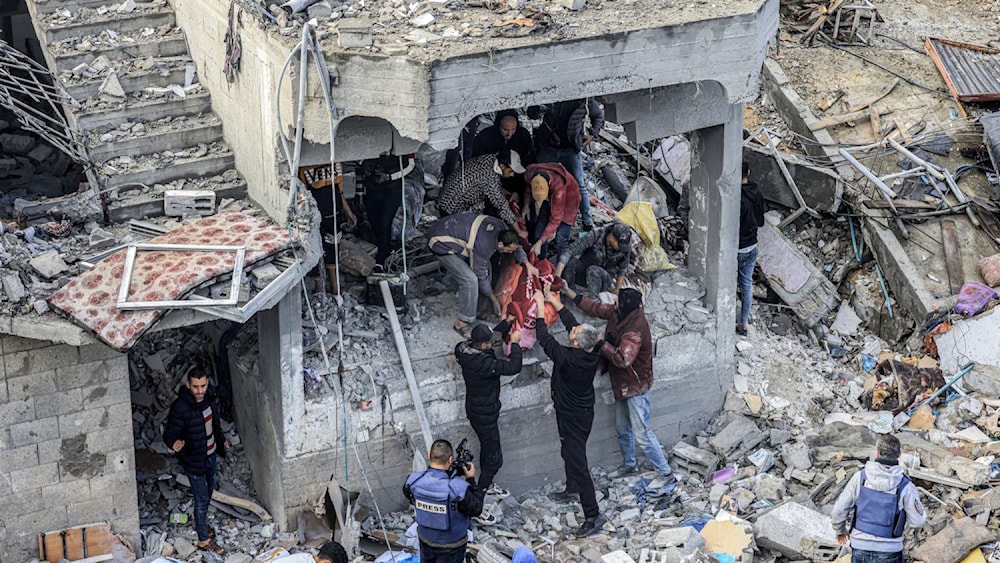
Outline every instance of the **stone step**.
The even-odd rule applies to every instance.
[[[185,80],[185,65],[181,63],[175,63],[164,69],[165,74],[155,67],[149,70],[118,72],[118,79],[125,93],[143,92],[147,87],[165,87],[171,84],[183,85]],[[63,81],[63,86],[72,97],[78,101],[97,97],[100,93],[100,87],[107,74],[90,79],[80,79],[72,78],[68,81]]]
[[[140,133],[129,131],[123,131],[120,127],[109,130],[103,127],[91,132],[88,144],[91,157],[97,162],[102,162],[122,154],[149,154],[177,147],[189,147],[221,141],[223,137],[222,122],[213,114],[203,116],[189,117],[182,116],[177,119],[162,120],[142,124],[145,130]]]
[[[167,6],[154,6],[150,5],[125,14],[118,14],[112,11],[103,15],[88,9],[72,12],[69,17],[62,17],[63,12],[57,12],[44,17],[42,24],[47,42],[54,42],[72,38],[97,35],[106,30],[110,30],[119,35],[140,31],[144,28],[156,29],[161,26],[176,26],[174,12]]]
[[[121,2],[112,0],[35,0],[34,2],[36,13],[40,15],[53,13],[60,10],[69,10],[74,12],[82,8],[95,9],[104,6],[113,12],[116,7],[124,2],[123,0]],[[141,7],[145,5],[152,5],[154,2],[141,2],[137,0],[136,6]]]
[[[168,187],[162,190],[143,189],[121,194],[121,200],[109,201],[107,206],[109,219],[114,222],[126,222],[133,219],[141,219],[164,215],[164,192],[168,189],[174,189],[179,186]],[[213,190],[216,195],[216,203],[224,199],[244,199],[247,195],[247,187],[245,182],[234,170],[230,169],[223,174],[201,178],[184,178],[183,189],[200,190]]]
[[[110,103],[97,100],[89,100],[74,113],[73,120],[77,122],[78,130],[86,132],[94,130],[102,126],[112,128],[117,127],[125,122],[139,122],[154,121],[170,116],[194,115],[211,112],[211,101],[209,93],[203,88],[190,92],[182,99],[174,94],[153,95],[144,92],[131,94],[126,98],[126,102]]]
[[[171,32],[164,36],[156,34],[145,36],[138,34],[127,36],[121,36],[116,40],[112,40],[105,34],[67,40],[46,47],[52,55],[58,71],[71,70],[80,64],[89,64],[102,55],[113,61],[132,58],[165,57],[188,55],[185,35],[177,28],[173,28]],[[90,48],[83,50],[77,50],[74,45],[89,43]],[[120,40],[124,38],[135,38],[133,41]]]
[[[107,188],[136,184],[143,184],[150,186],[188,177],[198,177],[218,175],[226,170],[234,167],[234,156],[227,146],[222,143],[213,143],[208,153],[202,156],[177,156],[183,154],[192,154],[200,147],[190,147],[181,151],[172,151],[164,150],[159,153],[131,156],[119,156],[103,162],[98,169]],[[173,152],[175,156],[169,156],[167,152]]]

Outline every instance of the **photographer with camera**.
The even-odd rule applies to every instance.
[[[432,445],[428,456],[429,468],[421,472],[414,472],[409,475],[403,488],[404,494],[415,508],[421,563],[461,563],[465,561],[466,546],[472,518],[482,513],[485,492],[476,485],[475,476],[476,470],[469,453],[468,463],[461,467],[461,474],[464,479],[459,477],[458,467],[454,467],[455,453],[450,442],[439,438]]]

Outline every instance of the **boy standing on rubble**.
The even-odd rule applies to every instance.
[[[748,179],[750,168],[747,162],[742,163],[741,197],[738,254],[738,289],[742,305],[736,332],[742,336],[746,336],[750,317],[753,294],[753,286],[752,281],[754,269],[758,258],[757,233],[758,229],[764,225],[764,202],[763,197],[757,185]]]
[[[903,532],[905,527],[919,528],[925,524],[926,514],[918,495],[916,488],[904,474],[898,460],[900,452],[900,442],[894,435],[882,435],[876,443],[875,460],[869,460],[863,469],[852,477],[838,498],[831,514],[832,522],[839,544],[844,545],[850,542],[852,550],[852,563],[903,563]],[[853,519],[849,524],[848,519],[853,511]]]

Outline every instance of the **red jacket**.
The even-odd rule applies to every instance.
[[[615,305],[601,304],[582,295],[578,305],[586,314],[607,320],[605,341],[601,349],[601,355],[609,361],[611,384],[617,401],[640,395],[651,388],[653,380],[653,366],[652,362],[653,350],[649,326],[644,311],[641,307],[634,310],[623,319],[619,321]]]
[[[537,170],[545,171],[549,178],[549,194],[548,198],[551,208],[551,216],[542,236],[545,241],[553,238],[560,223],[565,223],[571,226],[575,224],[578,211],[581,201],[580,188],[575,178],[560,163],[540,163],[527,166],[524,177],[528,187],[524,199],[525,205],[530,205],[532,201],[530,186],[532,176]]]

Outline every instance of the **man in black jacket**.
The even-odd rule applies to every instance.
[[[764,202],[763,197],[757,185],[748,179],[750,168],[747,162],[742,163],[742,176],[738,255],[738,289],[742,305],[736,331],[740,336],[746,336],[750,317],[753,293],[752,279],[755,266],[758,257],[757,234],[758,229],[764,225]]]
[[[500,377],[517,375],[522,369],[522,351],[519,345],[521,333],[516,330],[510,333],[511,350],[509,359],[498,358],[492,346],[492,335],[495,330],[505,336],[511,330],[511,321],[507,318],[492,331],[484,324],[477,324],[471,332],[471,340],[460,342],[455,349],[456,359],[461,367],[466,387],[466,398],[465,405],[467,417],[480,442],[481,470],[477,485],[488,494],[502,499],[510,495],[508,491],[496,485],[493,481],[503,462],[498,421],[501,408],[500,396]]]
[[[201,368],[193,368],[188,373],[185,387],[181,388],[177,400],[171,405],[163,433],[164,443],[174,451],[189,480],[194,500],[194,516],[199,548],[221,555],[226,551],[214,541],[214,531],[209,528],[207,520],[208,508],[215,485],[214,480],[217,467],[217,453],[224,456],[230,445],[223,434],[214,395],[209,389],[208,376]],[[222,448],[217,447],[221,440]]]
[[[559,162],[577,179],[581,195],[580,214],[583,224],[583,230],[588,231],[593,228],[588,191],[585,181],[581,153],[599,133],[604,123],[604,113],[601,104],[593,98],[580,99],[555,103],[543,108],[529,107],[528,116],[533,119],[537,118],[536,110],[542,110],[542,123],[535,131],[535,138],[538,162]],[[588,121],[590,128],[589,134],[587,130]]]
[[[566,475],[566,490],[548,495],[557,502],[571,502],[578,494],[584,513],[585,521],[575,532],[576,537],[585,537],[600,531],[606,519],[600,514],[587,458],[586,445],[593,425],[595,395],[593,384],[600,358],[601,332],[589,324],[579,324],[573,314],[562,306],[547,286],[544,294],[537,290],[534,296],[537,310],[536,335],[546,354],[553,362],[551,388]],[[546,301],[554,306],[568,331],[569,346],[560,345],[549,332],[544,318]]]

